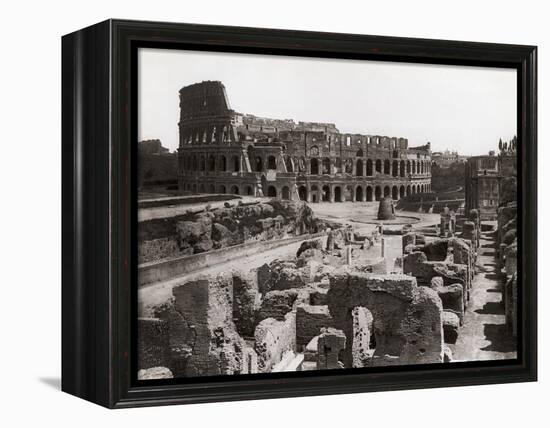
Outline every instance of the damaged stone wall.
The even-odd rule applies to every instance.
[[[426,287],[419,287],[414,277],[403,275],[373,275],[355,272],[343,269],[330,277],[330,287],[327,297],[329,310],[333,317],[335,327],[343,331],[348,339],[344,352],[343,361],[345,367],[353,367],[353,325],[351,311],[358,306],[367,308],[373,315],[373,329],[376,340],[376,348],[372,357],[369,361],[369,365],[437,363],[443,362],[443,346],[442,307],[441,300],[435,291]]]
[[[138,252],[139,264],[172,257],[202,253],[239,244],[260,241],[268,241],[318,232],[324,228],[324,224],[315,218],[311,209],[303,202],[272,200],[266,202],[239,203],[233,204],[226,202],[224,208],[189,210],[187,214],[171,217],[143,221],[138,224]]]

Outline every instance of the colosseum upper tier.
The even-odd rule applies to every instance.
[[[295,122],[291,119],[269,119],[238,113],[231,109],[224,85],[218,81],[206,81],[183,87],[180,91],[180,107],[178,165],[179,190],[203,193],[229,193],[254,196],[263,196],[312,202],[374,201],[389,195],[396,200],[406,195],[431,192],[431,157],[430,144],[418,147],[408,147],[408,139],[383,136],[341,133],[332,123]]]

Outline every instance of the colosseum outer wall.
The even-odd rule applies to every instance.
[[[230,107],[224,85],[220,82],[207,81],[185,87],[180,90],[180,146],[178,152],[178,181],[181,192],[206,193],[228,193],[255,196],[263,196],[312,202],[374,201],[389,196],[396,200],[412,194],[431,192],[431,153],[429,143],[422,147],[409,148],[407,139],[383,136],[340,133],[334,124],[302,122],[261,118],[234,112]]]

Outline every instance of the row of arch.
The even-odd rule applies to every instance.
[[[378,201],[385,197],[390,197],[396,201],[406,196],[419,193],[426,193],[431,191],[431,187],[429,184],[397,185],[392,186],[388,185],[365,186],[361,185],[319,185],[313,184],[308,187],[305,185],[298,186],[298,193],[300,200],[316,203],[319,202],[338,202],[353,201],[362,202]]]
[[[192,155],[180,155],[180,168],[186,171],[207,171],[214,172],[216,171],[223,172],[229,171],[234,172],[241,172],[241,157],[237,155],[232,156],[228,159],[225,155],[200,155],[194,154]]]
[[[215,183],[206,184],[204,183],[183,183],[183,190],[195,193],[228,194],[252,196],[257,196],[254,187],[251,185],[238,185],[236,184],[230,185]],[[268,185],[264,190],[264,196],[276,198],[287,199],[287,200],[291,199],[291,191],[288,185],[282,186],[280,189],[273,185]]]
[[[285,156],[284,161],[287,172],[299,172],[314,175],[329,175],[342,172],[358,176],[372,176],[377,173],[395,177],[405,177],[417,174],[426,174],[431,172],[431,165],[429,161],[394,160],[368,159],[358,159],[354,162],[351,158],[343,160],[339,158],[311,158],[307,164],[304,158],[296,160],[289,156]],[[191,155],[181,155],[180,166],[184,171],[241,172],[241,157],[235,154],[229,159],[224,155],[201,155],[193,154]],[[272,170],[277,169],[277,161],[275,155],[268,155],[265,160],[260,156],[250,156],[251,169],[256,172],[263,172],[267,169]]]
[[[343,164],[340,158],[333,159],[329,158],[311,158],[309,162],[309,169],[307,172],[312,175],[323,175],[341,172],[358,176],[373,176],[375,172],[395,177],[405,177],[414,174],[426,174],[431,172],[431,165],[429,161],[401,160],[393,160],[387,159],[383,160],[379,159],[374,160],[370,159],[365,160],[361,159],[357,159],[354,164],[352,159],[345,160]]]

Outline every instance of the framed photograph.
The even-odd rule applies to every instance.
[[[536,47],[498,44],[182,24],[110,20],[62,37],[63,293],[62,390],[110,408],[533,381],[537,374],[536,231]]]

